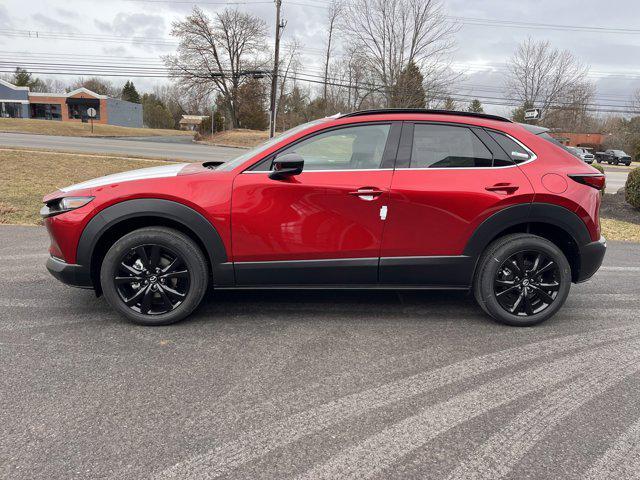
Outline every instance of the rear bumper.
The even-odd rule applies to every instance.
[[[604,258],[606,250],[606,240],[602,235],[599,240],[594,242],[589,243],[580,248],[580,268],[576,282],[577,283],[584,282],[593,276],[600,267]]]
[[[54,257],[49,257],[46,263],[47,270],[58,280],[68,285],[80,288],[92,289],[93,287],[89,270],[85,267],[80,265],[66,263],[63,261]]]

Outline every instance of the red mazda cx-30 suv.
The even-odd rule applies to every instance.
[[[187,316],[198,306],[207,288],[394,288],[472,290],[480,307],[498,321],[513,325],[533,325],[557,313],[568,295],[571,282],[581,282],[592,276],[601,264],[607,246],[601,236],[598,213],[605,177],[554,142],[543,128],[521,125],[493,115],[421,110],[379,110],[339,115],[303,124],[226,163],[174,164],[112,175],[67,187],[46,196],[41,214],[52,239],[47,269],[62,282],[103,293],[112,307],[134,322],[149,325],[169,324]]]

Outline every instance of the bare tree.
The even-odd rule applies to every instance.
[[[634,93],[633,95],[631,108],[636,114],[640,115],[640,89],[637,89]]]
[[[296,38],[284,45],[284,53],[281,59],[280,66],[277,106],[276,111],[284,113],[287,107],[287,101],[289,96],[296,91],[297,81],[297,74],[301,67],[300,52],[302,47],[300,43]],[[288,125],[289,120],[286,116],[281,114],[278,118],[280,125],[280,130],[285,130],[291,125]]]
[[[341,15],[343,8],[342,2],[339,0],[332,0],[329,5],[328,14],[328,32],[326,54],[325,58],[324,75],[323,100],[327,102],[327,85],[329,77],[329,72],[330,60],[333,46],[332,42],[335,28],[337,24],[340,15]]]
[[[594,119],[591,113],[593,103],[595,96],[595,86],[592,82],[578,82],[566,90],[558,99],[556,103],[551,105],[545,116],[545,126],[571,132],[587,132],[593,128],[594,124]]]
[[[218,13],[211,20],[200,8],[194,7],[192,13],[182,21],[177,21],[172,24],[172,35],[180,39],[176,55],[167,55],[164,59],[172,77],[176,78],[184,89],[204,89],[211,93],[216,92],[221,95],[234,128],[239,125],[238,112],[238,88],[247,79],[247,70],[254,70],[261,66],[260,53],[264,48],[266,33],[266,23],[255,16],[235,10],[226,9]]]
[[[439,0],[354,0],[345,6],[345,14],[340,28],[361,53],[373,75],[374,80],[383,88],[386,101],[390,104],[392,91],[401,73],[410,62],[416,64],[424,76],[426,84],[431,88],[443,86],[450,82],[447,59],[454,46],[454,35],[458,27],[447,20],[443,7]]]
[[[578,84],[583,84],[589,69],[576,59],[570,51],[553,48],[548,40],[536,42],[530,38],[518,46],[509,63],[506,86],[511,95],[523,104],[532,105],[543,109],[545,115],[551,106],[557,106],[573,91],[577,91]]]

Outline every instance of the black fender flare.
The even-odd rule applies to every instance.
[[[464,255],[478,258],[492,239],[501,232],[511,227],[521,224],[534,222],[551,224],[564,230],[573,238],[580,249],[592,241],[586,226],[577,214],[566,208],[557,205],[546,203],[532,203],[510,206],[496,213],[484,220],[476,229],[465,246]]]
[[[220,236],[215,228],[205,217],[195,210],[179,202],[161,199],[145,198],[124,201],[106,208],[94,216],[84,228],[79,241],[77,251],[77,263],[91,269],[91,261],[95,248],[102,237],[107,231],[121,222],[134,218],[153,217],[161,217],[183,225],[196,235],[205,249],[213,270],[215,283],[229,283],[234,281],[228,275],[233,275],[233,270],[227,261],[227,252]]]

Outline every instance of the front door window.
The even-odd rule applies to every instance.
[[[379,125],[367,125],[350,127],[333,130],[313,136],[286,149],[280,155],[295,152],[304,159],[304,171],[379,169],[390,129],[390,124],[381,124]]]

